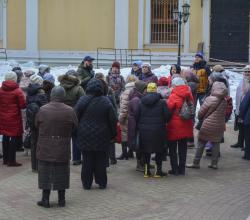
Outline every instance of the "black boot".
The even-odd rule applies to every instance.
[[[129,159],[130,158],[134,158],[134,155],[133,150],[129,149],[128,154]]]
[[[168,175],[162,171],[162,165],[155,165],[155,171],[154,178],[160,178]]]
[[[65,207],[65,190],[59,190],[58,193],[58,206],[61,207]]]
[[[122,142],[122,154],[116,159],[121,160],[125,160],[123,159],[128,160],[127,145],[127,143],[126,142]]]
[[[232,145],[229,147],[234,148],[239,148],[240,147],[238,143]]]
[[[37,205],[45,208],[50,208],[49,198],[50,196],[50,190],[43,190],[42,195],[42,200],[37,202]]]

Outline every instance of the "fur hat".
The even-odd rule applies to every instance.
[[[72,70],[68,70],[66,73],[66,75],[72,75],[77,77],[78,75],[78,74],[75,70],[71,69]]]
[[[152,93],[157,92],[157,87],[156,83],[149,83],[147,87],[147,91],[148,93]]]
[[[49,73],[46,73],[43,78],[43,80],[52,83],[50,84],[54,84],[55,83],[55,79],[53,75]]]
[[[61,86],[56,86],[51,90],[50,99],[51,97],[51,101],[63,102],[66,96],[66,94],[65,89]]]
[[[103,73],[99,72],[95,74],[95,78],[97,79],[101,79],[104,80],[105,78]]]
[[[43,83],[43,78],[37,75],[37,74],[33,74],[35,75],[30,76],[30,80],[31,84],[35,84],[42,85]]]
[[[17,82],[17,74],[13,71],[11,71],[5,74],[5,81],[12,81]]]
[[[115,67],[119,69],[120,69],[120,62],[116,61],[114,63],[113,61],[112,68]]]
[[[143,93],[146,88],[147,88],[147,84],[143,81],[141,80],[139,80],[135,82],[135,88],[141,93]]]
[[[175,77],[172,81],[172,85],[173,87],[183,85],[185,85],[185,81],[180,77]]]

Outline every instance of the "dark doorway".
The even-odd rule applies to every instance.
[[[220,59],[222,60],[238,62],[248,62],[249,57],[249,16],[250,0],[211,0],[211,15],[210,38],[210,58]]]

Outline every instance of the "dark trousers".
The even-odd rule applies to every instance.
[[[106,154],[106,167],[109,167],[110,163],[109,160],[114,161],[116,161],[115,145],[115,143],[110,143],[109,148],[109,150]]]
[[[6,162],[15,162],[16,160],[16,150],[18,146],[18,137],[11,137],[3,135],[2,143],[3,151],[3,161]]]
[[[181,173],[185,174],[185,169],[187,153],[187,139],[180,139],[182,140],[173,141],[169,141],[169,147],[170,161],[173,173]],[[178,147],[178,158],[177,155],[177,145]]]
[[[238,125],[239,129],[238,138],[238,145],[240,148],[244,148],[245,133],[244,125],[243,123],[239,123]],[[246,136],[250,136],[248,135],[250,134],[246,135]]]
[[[160,167],[162,166],[162,162],[164,153],[162,152],[160,153],[156,153],[155,155],[155,159],[156,165]],[[147,164],[149,168],[150,165],[151,153],[143,153],[143,156],[144,164]]]
[[[92,185],[93,179],[94,177],[96,183],[103,187],[106,187],[107,183],[107,179],[106,164],[107,153],[103,151],[84,151],[82,154],[83,159],[81,175],[82,183],[84,188],[89,189],[90,189]]]
[[[38,138],[38,131],[35,129],[34,128],[31,132],[31,167],[33,171],[37,171],[38,169],[38,161],[36,155],[37,144]]]
[[[77,144],[77,135],[74,135],[73,133],[72,138],[72,147],[73,161],[81,161],[81,152],[78,147]]]
[[[244,125],[245,141],[245,152],[244,157],[248,160],[250,160],[250,134],[249,136],[250,132],[250,126]]]

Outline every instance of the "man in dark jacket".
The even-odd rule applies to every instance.
[[[87,190],[91,188],[93,180],[93,177],[95,177],[95,181],[101,189],[105,189],[107,184],[107,179],[106,164],[108,149],[109,151],[110,142],[116,135],[116,131],[117,117],[114,108],[108,98],[104,96],[103,85],[100,80],[93,78],[88,84],[86,90],[86,96],[80,98],[75,108],[76,113],[79,121],[79,127],[77,132],[77,136],[78,146],[81,149],[83,157],[82,170],[82,175],[81,173],[83,188]]]
[[[137,122],[138,120],[139,140],[140,150],[143,152],[145,165],[144,176],[146,178],[150,177],[151,175],[149,167],[150,167],[150,161],[151,153],[156,153],[156,167],[154,177],[158,178],[167,175],[162,172],[162,158],[166,141],[166,124],[170,119],[171,115],[164,100],[161,99],[161,95],[157,93],[157,85],[154,83],[149,83],[147,87],[147,94],[141,98],[141,102],[139,108],[139,110],[136,116]]]
[[[64,104],[63,103],[65,96],[65,90],[59,86],[53,88],[51,92],[51,102],[48,104],[42,107],[36,117],[36,126],[39,130],[39,134],[37,147],[38,169],[38,176],[39,188],[43,190],[42,200],[37,203],[40,206],[48,208],[50,207],[49,201],[50,191],[53,190],[58,190],[58,204],[61,208],[65,206],[65,189],[69,189],[70,165],[69,167],[70,155],[70,147],[71,135],[74,127],[77,126],[77,118],[72,108]]]
[[[87,85],[90,80],[91,79],[93,78],[95,73],[94,74],[93,66],[93,62],[95,59],[90,56],[85,56],[84,60],[82,62],[79,66],[77,70],[78,76],[80,80],[80,85],[84,88],[82,89],[86,90]]]

